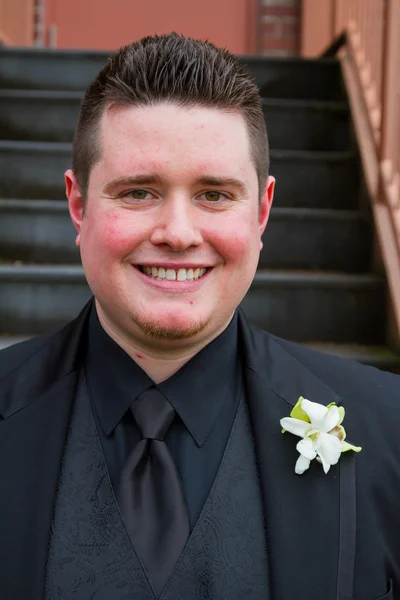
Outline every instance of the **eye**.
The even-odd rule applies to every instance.
[[[140,189],[136,189],[138,190],[132,190],[125,195],[135,200],[146,200],[148,196],[149,192],[146,190]]]
[[[227,198],[225,195],[220,192],[216,191],[208,191],[203,194],[203,196],[208,202],[215,203],[219,202],[222,200],[226,200]]]

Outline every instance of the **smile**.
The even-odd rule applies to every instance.
[[[174,269],[161,267],[145,266],[138,266],[139,270],[151,278],[157,280],[180,281],[196,281],[205,275],[209,268],[184,268]]]

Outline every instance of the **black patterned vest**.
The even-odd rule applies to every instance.
[[[83,378],[77,394],[71,419],[57,493],[48,557],[45,600],[156,600],[153,592],[126,530],[112,489]],[[176,566],[161,596],[161,600],[269,600],[266,539],[262,503],[250,422],[246,402],[242,399],[223,459],[206,503]]]

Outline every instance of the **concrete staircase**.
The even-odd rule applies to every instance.
[[[335,60],[317,61],[249,58],[244,60],[260,87],[271,146],[271,171],[277,179],[275,205],[264,238],[264,245],[256,278],[242,305],[251,321],[277,335],[386,369],[400,370],[400,358],[384,345],[387,326],[385,279],[371,272],[373,225],[363,189],[362,175],[339,65]],[[71,142],[83,90],[106,60],[106,54],[65,51],[0,49],[0,347],[60,325],[75,316],[90,296],[74,242],[74,231],[69,219],[64,191],[63,171],[70,166]]]

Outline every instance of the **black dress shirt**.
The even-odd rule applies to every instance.
[[[237,313],[226,329],[171,377],[157,385],[102,328],[93,303],[89,323],[84,368],[86,382],[100,440],[111,480],[114,484],[127,458],[140,439],[140,434],[129,408],[138,396],[147,389],[157,387],[175,409],[176,416],[165,438],[181,479],[188,506],[191,529],[193,529],[211,489],[226,447],[243,389],[242,373],[237,331]]]

